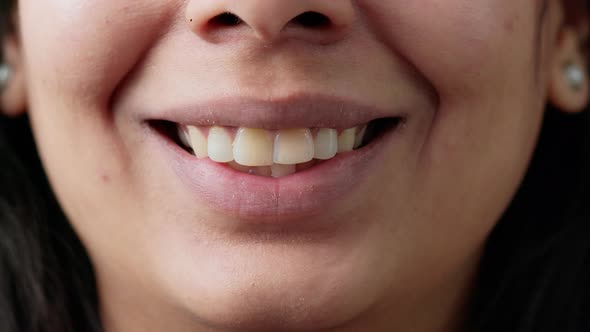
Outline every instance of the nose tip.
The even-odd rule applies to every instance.
[[[334,42],[346,35],[355,20],[355,10],[350,0],[218,0],[190,0],[186,10],[186,17],[192,31],[206,39],[210,39],[214,36],[230,35],[238,32],[247,33],[266,43],[270,43],[282,38],[293,38],[324,43]]]

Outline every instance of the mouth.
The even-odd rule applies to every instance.
[[[314,223],[318,216],[354,208],[366,186],[382,168],[394,142],[402,143],[404,130],[411,119],[400,109],[378,109],[345,101],[323,98],[304,97],[281,101],[226,100],[189,107],[182,107],[165,111],[151,111],[149,116],[142,116],[141,122],[146,125],[148,141],[153,143],[161,158],[168,161],[182,190],[211,209],[229,217],[228,222],[245,221],[249,224],[278,225],[297,225],[305,227],[320,227],[322,223]]]
[[[281,178],[313,168],[341,155],[358,151],[376,142],[379,138],[403,124],[404,117],[388,117],[374,120],[348,128],[291,128],[270,130],[261,128],[218,126],[202,126],[178,123],[162,120],[149,121],[150,126],[193,158],[200,160],[205,159],[223,165],[235,171],[254,176]]]

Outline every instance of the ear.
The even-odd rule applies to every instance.
[[[588,39],[589,29],[587,13],[588,9],[586,4],[579,1],[574,2],[565,0],[562,3],[563,7],[559,8],[559,15],[561,19],[559,30],[553,49],[553,54],[550,71],[548,97],[551,104],[562,111],[569,113],[575,113],[583,111],[587,107],[589,100],[590,88],[588,70],[587,56],[584,45]]]
[[[26,109],[26,86],[21,46],[15,34],[8,34],[3,41],[3,53],[4,57],[2,65],[6,66],[7,72],[7,77],[6,82],[0,93],[0,113],[7,116],[14,117],[23,114]]]

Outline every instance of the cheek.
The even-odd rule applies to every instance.
[[[29,81],[34,85],[31,90],[42,91],[54,96],[73,99],[70,102],[85,106],[98,105],[106,106],[112,93],[121,81],[138,61],[158,33],[161,27],[166,25],[172,14],[171,5],[161,1],[80,0],[52,0],[40,2],[35,0],[18,1],[24,48],[27,52],[26,59],[29,73],[34,73],[34,79]]]
[[[93,0],[21,0],[19,4],[19,16],[27,75],[28,108],[40,154],[53,187],[65,210],[72,220],[111,220],[104,208],[104,192],[107,185],[111,192],[122,194],[133,178],[129,173],[130,155],[129,147],[124,144],[114,122],[109,105],[113,92],[135,66],[158,32],[159,27],[166,24],[170,14],[170,2],[154,1]],[[123,206],[119,211],[125,211]]]
[[[458,0],[441,1],[437,0],[422,0],[406,2],[366,0],[364,3],[368,12],[375,18],[372,28],[382,35],[384,41],[421,72],[441,96],[447,98],[455,95],[465,97],[466,93],[475,93],[479,95],[485,89],[479,84],[496,84],[508,70],[502,67],[515,66],[515,56],[524,55],[530,62],[530,48],[534,36],[533,27],[534,14],[533,1],[484,0],[480,1]],[[529,68],[528,64],[519,68]]]
[[[372,28],[380,32],[386,42],[417,69],[437,94],[439,106],[434,119],[429,140],[433,150],[451,152],[462,146],[466,148],[472,144],[479,144],[481,149],[514,144],[520,148],[519,137],[528,150],[531,138],[538,128],[540,116],[538,85],[535,64],[535,30],[538,2],[531,0],[526,1],[490,0],[474,1],[464,0],[420,0],[402,4],[394,1],[364,1],[376,19]]]
[[[434,213],[442,220],[455,220],[456,226],[481,227],[483,222],[490,228],[509,202],[525,171],[535,144],[542,117],[542,109],[535,71],[535,41],[536,1],[483,0],[479,1],[459,0],[423,0],[407,2],[376,1],[364,1],[366,7],[376,19],[371,27],[380,33],[383,40],[416,68],[431,85],[438,97],[438,107],[420,156],[420,166],[416,170],[418,202],[438,202],[429,210],[417,206],[422,216]],[[453,210],[458,201],[462,202],[460,211]],[[471,224],[472,220],[482,220],[479,226]]]

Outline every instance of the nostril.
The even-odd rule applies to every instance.
[[[236,15],[230,12],[225,12],[223,13],[218,15],[209,20],[209,24],[213,26],[215,26],[230,27],[239,25],[242,23],[242,19]]]
[[[291,22],[297,25],[310,28],[324,28],[330,26],[332,23],[330,19],[327,16],[317,12],[310,11],[301,14],[294,18]]]

